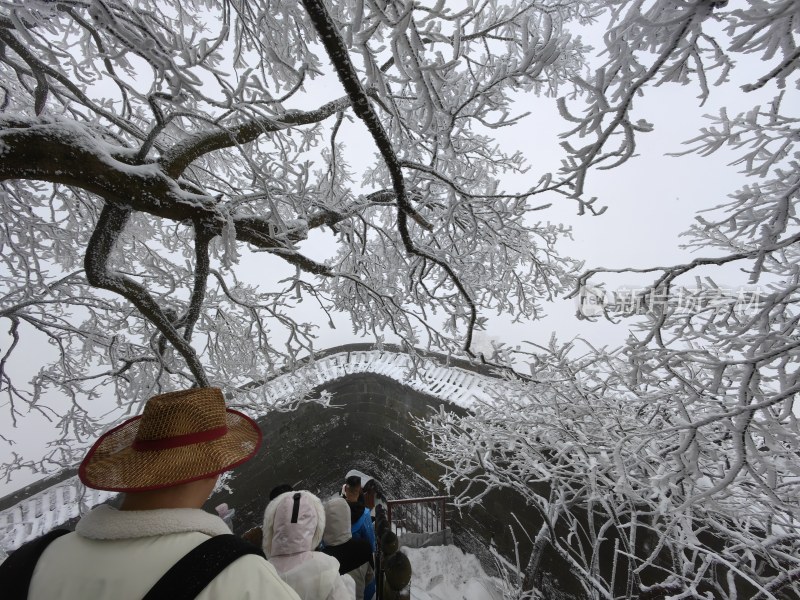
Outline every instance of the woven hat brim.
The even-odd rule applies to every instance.
[[[102,435],[93,446],[79,467],[79,478],[88,487],[101,490],[124,492],[138,492],[160,489],[211,477],[232,469],[253,457],[257,452],[262,440],[262,435],[257,423],[244,414],[232,409],[226,409],[227,434],[215,440],[155,451],[139,451],[132,448],[139,426],[140,417],[135,417]]]

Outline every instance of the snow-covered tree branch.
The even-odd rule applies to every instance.
[[[727,147],[738,154],[734,164],[752,179],[725,202],[700,214],[687,234],[689,247],[700,255],[689,262],[648,267],[592,268],[579,276],[573,296],[582,302],[581,319],[607,319],[632,328],[625,346],[613,352],[574,343],[533,348],[527,355],[534,381],[508,383],[513,389],[461,419],[445,413],[419,425],[433,437],[434,457],[449,469],[445,483],[461,491],[456,504],[468,507],[496,488],[516,492],[540,513],[542,526],[527,532],[533,542],[515,588],[520,597],[535,597],[542,552],[554,551],[582,583],[588,598],[792,598],[800,594],[800,517],[798,465],[800,370],[798,366],[798,265],[800,174],[797,145],[800,123],[793,108],[798,103],[798,2],[607,2],[616,22],[605,35],[607,62],[579,85],[583,94],[559,99],[562,116],[576,125],[568,134],[595,140],[578,148],[568,141],[564,172],[576,194],[583,194],[590,169],[611,166],[634,155],[636,136],[649,131],[650,124],[634,116],[647,99],[647,86],[675,82],[698,85],[702,103],[713,93],[710,72],[725,80],[740,54],[754,53],[763,59],[763,75],[741,87],[745,93],[771,86],[775,99],[736,116],[723,109],[688,145],[686,153],[707,156]],[[603,280],[620,273],[651,278],[629,293],[625,311]],[[739,293],[723,293],[715,269],[738,266]],[[579,118],[569,106],[588,99],[588,110]],[[584,207],[598,214],[591,198]]]
[[[305,296],[326,313],[347,311],[357,332],[468,354],[481,311],[492,308],[535,317],[541,297],[569,289],[578,263],[558,255],[553,247],[568,230],[558,225],[529,225],[530,196],[563,187],[556,181],[520,193],[501,189],[502,174],[526,169],[521,155],[505,153],[491,138],[490,130],[518,122],[508,93],[521,90],[554,94],[580,72],[588,48],[568,33],[567,23],[591,18],[594,9],[585,1],[440,4],[353,2],[73,0],[0,1],[0,168],[4,221],[3,317],[10,331],[0,370],[10,412],[38,409],[61,424],[63,448],[84,440],[96,426],[84,404],[109,386],[135,410],[140,401],[166,385],[216,384],[234,390],[313,350],[316,324],[296,319],[292,311]],[[10,369],[22,338],[44,334],[58,356],[26,386]],[[347,137],[360,136],[359,122],[365,123],[375,150],[357,152],[360,181],[352,169]],[[265,271],[293,272],[258,282],[239,263],[257,255]],[[312,233],[331,247],[325,259],[312,258],[300,249]],[[74,401],[66,416],[41,399],[57,392]],[[321,93],[315,82],[333,73],[342,81]]]
[[[156,391],[180,385],[219,385],[234,393],[264,379],[313,349],[317,326],[296,315],[303,299],[317,305],[325,326],[337,310],[347,314],[356,333],[473,356],[472,338],[489,311],[536,319],[545,299],[572,291],[579,299],[619,272],[648,278],[631,302],[641,314],[626,345],[617,351],[554,345],[515,356],[530,363],[531,378],[508,383],[515,391],[461,419],[445,413],[423,424],[435,442],[433,456],[448,468],[447,483],[466,486],[458,504],[476,503],[492,488],[520,494],[541,516],[517,586],[521,596],[534,593],[543,551],[554,550],[584,586],[588,597],[793,597],[800,577],[798,518],[798,239],[797,74],[800,7],[795,0],[492,0],[430,3],[407,0],[0,0],[0,199],[2,203],[0,320],[9,333],[0,354],[1,404],[13,421],[32,411],[54,421],[61,432],[53,450],[37,466],[68,465],[104,422],[87,403],[113,395],[127,414]],[[636,160],[637,142],[654,128],[645,112],[650,88],[675,84],[695,86],[702,105],[748,54],[764,66],[740,93],[772,92],[772,99],[740,115],[721,110],[685,149],[700,159],[727,147],[750,180],[715,209],[701,213],[687,235],[695,260],[648,267],[581,265],[557,252],[568,227],[532,221],[553,202],[575,203],[578,214],[601,215],[612,199],[591,197],[592,172]],[[504,176],[530,169],[521,153],[506,151],[495,135],[526,116],[514,102],[525,93],[554,98],[564,122],[562,169],[534,174],[523,190],[506,189]],[[764,292],[742,312],[740,298],[715,296],[714,267],[736,266]],[[27,337],[48,341],[56,356],[27,383],[12,368]],[[599,59],[575,32],[597,23],[605,30]],[[698,280],[690,309],[675,299],[678,288]],[[604,304],[583,318],[624,319]],[[16,454],[0,474],[35,464]],[[309,251],[308,239],[323,240],[325,257]]]

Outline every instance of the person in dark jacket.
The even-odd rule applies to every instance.
[[[354,579],[356,584],[355,596],[356,600],[363,600],[365,589],[374,589],[374,567],[372,551],[368,542],[363,539],[353,539],[351,531],[350,510],[345,499],[338,497],[333,497],[326,502],[324,506],[326,521],[323,537],[324,546],[322,551],[338,560],[340,565],[339,573],[348,575]]]
[[[376,540],[370,510],[365,506],[361,492],[362,492],[361,478],[356,475],[351,475],[347,477],[343,490],[343,495],[350,509],[351,521],[351,532],[354,539],[363,539],[369,542],[372,552],[376,552]]]
[[[290,491],[294,491],[292,485],[284,483],[285,484],[280,484],[276,486],[270,491],[269,496],[269,501],[273,500],[282,494]]]

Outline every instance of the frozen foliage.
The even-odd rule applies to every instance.
[[[468,417],[440,413],[421,425],[433,438],[433,457],[449,469],[444,483],[459,494],[455,504],[465,507],[479,501],[493,488],[519,494],[537,509],[543,521],[539,529],[515,532],[516,537],[529,536],[534,541],[532,554],[520,557],[516,576],[519,590],[532,590],[540,580],[539,564],[548,547],[558,553],[591,595],[602,597],[704,597],[757,597],[756,589],[768,590],[762,597],[793,598],[798,562],[798,477],[795,420],[757,406],[738,438],[732,432],[744,411],[720,393],[709,399],[689,394],[668,373],[697,365],[651,367],[624,353],[612,357],[590,349],[581,359],[570,358],[570,349],[554,346],[538,353],[536,381],[512,383],[488,402],[478,402]],[[738,382],[728,382],[729,394],[741,393]],[[762,399],[780,395],[761,390]]]
[[[529,212],[542,207],[529,199],[550,189],[544,182],[524,194],[505,193],[500,184],[502,174],[527,169],[520,154],[506,152],[492,139],[492,129],[516,123],[511,89],[554,95],[579,74],[587,48],[567,31],[568,22],[589,20],[594,9],[581,0],[530,2],[468,2],[458,8],[411,3],[171,0],[13,1],[0,1],[0,199],[3,205],[1,316],[13,340],[0,359],[2,390],[12,420],[33,410],[57,422],[61,432],[52,452],[39,466],[15,455],[7,469],[68,464],[103,423],[92,422],[86,401],[117,397],[125,411],[135,414],[146,397],[171,387],[216,384],[231,390],[263,380],[313,350],[316,325],[296,317],[298,304],[315,304],[323,318],[332,309],[349,313],[355,333],[392,337],[410,345],[469,354],[473,330],[482,325],[478,311],[495,310],[524,318],[538,315],[540,303],[574,284],[577,263],[556,253],[553,246],[569,232],[559,225],[528,223]],[[11,369],[19,340],[38,330],[59,355],[27,385]],[[362,121],[375,143],[375,152],[357,151],[363,177],[357,182],[348,165],[347,138]],[[330,247],[326,260],[303,255],[299,245],[315,231],[324,231]],[[316,80],[328,76],[328,99],[320,101]],[[53,411],[43,396],[67,399]],[[268,277],[254,282],[253,263]],[[271,277],[276,264],[291,275]],[[334,71],[343,85],[337,98]]]
[[[763,76],[742,88],[746,92],[768,86],[775,90],[774,101],[738,115],[709,115],[709,125],[688,143],[688,152],[704,157],[726,146],[740,153],[735,164],[753,179],[725,203],[700,215],[688,233],[690,247],[704,255],[686,264],[640,269],[595,269],[581,274],[575,295],[601,283],[603,273],[652,273],[654,278],[634,300],[644,316],[623,348],[612,353],[575,343],[538,348],[527,354],[533,377],[510,396],[480,407],[464,419],[442,414],[422,425],[435,438],[435,457],[450,469],[445,481],[459,492],[458,505],[469,506],[493,489],[513,490],[538,509],[544,524],[529,532],[534,550],[509,571],[521,597],[533,596],[543,550],[554,548],[585,587],[588,598],[794,598],[800,595],[800,457],[798,334],[798,274],[800,231],[796,210],[800,188],[798,94],[800,3],[755,1],[749,2],[608,2],[616,21],[606,34],[608,62],[583,84],[590,110],[576,118],[565,99],[560,102],[563,117],[575,123],[574,133],[594,141],[579,147],[564,143],[571,156],[563,165],[580,193],[590,166],[610,166],[633,155],[637,131],[649,129],[648,123],[634,120],[633,101],[649,85],[697,82],[702,100],[711,92],[714,79],[725,78],[738,53],[754,53],[763,58]],[[672,291],[694,279],[710,293],[717,285],[703,267],[736,264],[744,275],[742,283],[759,284],[765,292],[747,312],[738,309],[734,298],[727,303],[696,302],[690,311],[676,302]],[[719,19],[725,34],[713,36],[704,24]]]
[[[0,382],[11,418],[38,409],[61,426],[60,442],[44,462],[67,465],[96,430],[83,403],[107,392],[135,413],[148,394],[175,386],[217,384],[246,395],[273,372],[313,349],[314,326],[291,316],[302,298],[350,314],[356,333],[391,334],[405,343],[468,353],[483,310],[536,318],[542,300],[565,291],[597,287],[610,271],[654,276],[637,301],[654,307],[618,352],[553,345],[527,355],[534,378],[462,419],[444,413],[424,424],[453,485],[467,485],[458,503],[477,502],[488,488],[512,489],[538,508],[545,525],[532,536],[533,552],[508,571],[520,597],[533,595],[543,549],[555,548],[591,597],[788,598],[800,594],[798,511],[798,241],[798,83],[800,4],[795,0],[486,0],[479,2],[212,0],[0,0],[0,200],[3,204],[1,317],[11,330],[0,360]],[[752,179],[719,207],[701,215],[687,234],[700,257],[684,265],[578,271],[578,265],[555,251],[564,228],[533,223],[531,213],[553,199],[572,200],[585,215],[604,212],[590,195],[592,170],[611,168],[635,157],[637,139],[654,127],[639,112],[652,85],[692,85],[703,102],[747,54],[761,59],[762,71],[742,88],[772,93],[773,100],[737,116],[723,110],[686,146],[698,159],[725,147],[740,153],[735,165]],[[527,168],[521,156],[503,150],[492,131],[517,122],[512,90],[556,97],[565,126],[562,169],[533,176],[537,184],[519,195],[502,189],[502,175]],[[687,313],[672,302],[671,291],[695,276],[715,287],[705,267],[732,264],[767,291],[753,311],[700,303]],[[33,330],[46,335],[59,355],[25,387],[8,367],[21,338]],[[294,273],[269,289],[247,280],[239,261],[254,254],[289,265]],[[347,136],[356,120],[367,128],[376,152],[357,152],[364,176],[357,182],[348,164]],[[586,66],[587,47],[569,29],[597,22],[605,32],[601,66]],[[323,261],[302,255],[299,244],[316,230],[325,230],[337,248]],[[305,89],[333,70],[342,84],[342,96],[323,103]],[[52,389],[67,400],[54,411],[40,400]],[[6,471],[27,464],[15,454]]]

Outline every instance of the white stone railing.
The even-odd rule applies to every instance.
[[[6,553],[62,524],[114,496],[117,493],[88,489],[74,476],[21,501],[9,509],[0,512],[0,552]],[[4,558],[2,553],[0,558]]]
[[[500,391],[503,381],[456,367],[443,366],[432,360],[418,358],[415,371],[413,361],[408,355],[391,351],[360,350],[332,354],[308,363],[291,372],[277,377],[265,383],[258,393],[265,400],[263,404],[246,407],[246,411],[257,417],[269,413],[269,405],[296,396],[310,384],[313,388],[353,374],[370,373],[386,376],[417,391],[467,408],[476,401],[489,400]],[[112,492],[97,491],[85,488],[76,477],[72,477],[23,500],[10,508],[0,512],[0,561],[8,552],[77,516],[116,494]]]
[[[490,400],[498,391],[498,385],[502,386],[502,380],[452,366],[442,366],[438,361],[418,357],[416,363],[406,354],[388,351],[370,350],[358,350],[331,354],[300,366],[290,373],[277,377],[261,386],[251,389],[242,405],[242,409],[257,418],[270,412],[271,407],[300,396],[310,389],[329,383],[348,375],[368,373],[386,376],[419,392],[468,408],[476,401]]]

